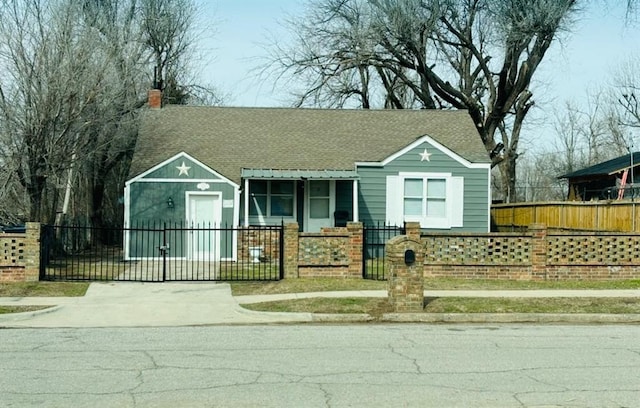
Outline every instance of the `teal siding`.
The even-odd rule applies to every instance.
[[[169,257],[184,257],[187,252],[188,236],[189,232],[180,230],[181,226],[190,227],[186,222],[186,192],[202,192],[197,189],[197,183],[190,182],[134,182],[130,186],[129,220],[130,232],[130,256],[134,258],[141,257],[158,257],[157,247],[163,243],[163,234],[159,232],[150,232],[144,229],[162,229],[165,225],[169,229],[167,235],[171,248]],[[207,192],[220,192],[222,200],[234,200],[234,188],[231,184],[216,182],[209,182],[210,188]],[[220,254],[222,258],[232,257],[233,238],[230,232],[219,232]],[[221,227],[234,226],[234,209],[222,207]],[[167,201],[170,196],[173,200],[174,208],[168,208]]]
[[[197,183],[191,182],[135,182],[130,185],[130,199],[129,210],[131,226],[137,223],[160,222],[167,222],[172,223],[186,221],[186,192],[201,192],[197,187]],[[223,200],[234,200],[234,187],[226,183],[210,182],[210,188],[205,192],[220,192]],[[222,224],[233,225],[233,208],[226,208],[222,207]],[[167,202],[170,196],[174,203],[174,209],[168,208]]]
[[[466,167],[426,142],[412,149],[383,167],[358,166],[357,171],[360,177],[358,197],[359,201],[360,220],[365,223],[385,222],[386,216],[386,177],[390,175],[397,175],[401,172],[439,173],[449,173],[453,176],[464,177],[464,207],[463,218],[464,226],[460,228],[453,228],[449,231],[485,232],[489,231],[489,172],[486,168],[470,169]],[[420,154],[426,149],[431,154],[430,161],[421,161]]]
[[[218,257],[230,259],[233,255],[233,232],[217,232],[209,231],[191,232],[183,229],[195,227],[187,224],[187,193],[196,194],[219,193],[221,209],[221,225],[216,228],[235,226],[233,206],[225,205],[231,202],[235,204],[235,185],[207,168],[183,155],[178,156],[158,168],[133,181],[129,185],[128,205],[129,243],[129,256],[133,258],[151,258],[159,256],[158,248],[165,238],[170,246],[169,257],[184,257],[188,255],[189,244],[193,242],[194,234],[204,237],[209,234],[216,234],[215,242],[219,244]],[[180,174],[180,168],[188,167],[186,173]],[[173,204],[172,208],[167,204],[170,198]],[[194,226],[202,228],[215,227],[213,226]]]

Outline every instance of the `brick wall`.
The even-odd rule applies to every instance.
[[[26,233],[0,233],[0,281],[11,282],[38,281],[39,277],[40,255],[40,223],[26,223]]]
[[[362,277],[362,223],[349,223],[347,227],[323,228],[319,233],[298,233],[298,223],[285,224],[285,240],[284,244],[285,266],[285,278],[302,277],[349,277],[358,278]]]
[[[528,233],[453,234],[423,233],[421,238],[426,250],[424,269],[424,277],[451,277],[471,279],[550,280],[597,280],[636,279],[640,278],[640,233],[561,233],[548,231],[543,224],[530,225]]]

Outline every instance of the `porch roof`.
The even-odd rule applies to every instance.
[[[334,180],[338,179],[343,180],[352,180],[359,179],[359,176],[356,171],[342,170],[290,170],[268,169],[242,169],[241,174],[242,178],[247,179],[291,179],[295,180],[300,179],[313,179]]]

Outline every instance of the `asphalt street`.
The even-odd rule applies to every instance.
[[[0,406],[13,407],[392,407],[640,407],[640,327],[633,325],[594,326],[530,325],[325,324],[230,326],[132,328],[0,329]]]

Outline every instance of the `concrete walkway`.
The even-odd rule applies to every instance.
[[[352,291],[240,296],[233,297],[228,283],[141,283],[120,282],[116,283],[92,283],[84,297],[52,297],[0,298],[0,306],[52,306],[46,309],[32,312],[0,315],[0,327],[144,327],[231,324],[259,324],[313,322],[361,322],[373,320],[369,315],[340,315],[324,314],[256,312],[245,309],[240,305],[267,301],[319,297],[387,297],[387,291]],[[420,313],[416,314],[390,314],[383,316],[382,320],[392,322],[480,322],[495,323],[520,322],[615,323],[640,323],[640,315],[542,314],[442,314]],[[496,291],[476,290],[432,291],[426,290],[425,297],[617,297],[640,298],[640,290],[522,290]]]

